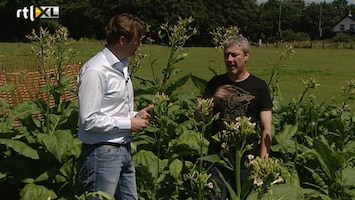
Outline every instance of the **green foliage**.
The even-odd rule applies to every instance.
[[[351,35],[347,33],[339,33],[334,37],[333,36],[332,41],[335,42],[354,42],[355,40],[355,36]]]
[[[254,158],[254,156],[250,155],[249,156],[249,163],[246,164],[248,168],[250,168],[251,173],[250,178],[252,180],[255,187],[255,192],[257,192],[258,193],[257,198],[260,199],[271,190],[271,186],[272,186],[279,183],[283,183],[285,179],[281,176],[282,170],[282,168],[280,162],[276,159],[268,157],[263,159],[259,157]],[[273,194],[273,193],[275,189],[274,189],[271,194]]]
[[[152,72],[153,76],[153,80],[150,80],[144,77],[133,75],[133,77],[137,78],[140,82],[143,87],[136,91],[136,95],[147,94],[155,95],[157,93],[163,93],[169,96],[180,87],[184,85],[188,81],[189,77],[188,75],[182,77],[174,81],[170,81],[171,77],[175,75],[181,71],[175,67],[176,64],[186,58],[187,53],[182,53],[182,48],[186,41],[193,35],[197,32],[196,28],[192,28],[190,25],[194,19],[190,17],[190,18],[183,19],[179,18],[179,21],[174,25],[170,25],[166,23],[161,26],[161,30],[159,32],[159,36],[163,42],[167,37],[168,43],[168,56],[167,63],[166,67],[162,71],[162,77],[156,76],[154,70],[154,66],[155,60],[150,60],[150,65]],[[131,60],[136,62],[132,65],[138,67],[137,62],[140,59],[135,59]],[[144,57],[140,55],[137,56]]]
[[[21,191],[20,195],[22,199],[74,198],[78,189],[76,164],[81,151],[81,143],[75,135],[78,124],[77,118],[78,110],[77,102],[72,100],[64,99],[64,90],[73,91],[70,85],[70,81],[74,79],[64,74],[63,69],[69,60],[72,53],[68,48],[71,44],[68,38],[68,32],[64,27],[51,34],[45,30],[41,29],[40,37],[34,32],[28,37],[38,46],[33,48],[33,52],[41,62],[39,70],[45,78],[46,86],[44,89],[47,95],[47,99],[36,99],[34,102],[26,101],[18,105],[9,112],[6,119],[6,129],[11,130],[11,135],[5,136],[0,143],[8,149],[7,154],[7,158],[2,160],[2,169],[9,169],[6,172],[8,179],[13,181],[14,187]],[[47,74],[53,66],[56,66],[54,80],[48,78]],[[18,167],[9,167],[15,164],[21,165]],[[15,126],[13,125],[20,122],[21,126]],[[54,99],[54,103],[51,103],[50,99]]]
[[[298,41],[310,41],[311,39],[309,35],[307,33],[303,32],[304,33],[298,32],[296,33],[291,30],[292,29],[286,29],[288,30],[283,30],[282,35],[282,40],[287,42]]]
[[[345,108],[337,108],[332,106],[316,105],[312,98],[306,101],[303,98],[309,89],[314,89],[317,84],[314,80],[310,81],[304,81],[305,90],[300,96],[299,101],[282,106],[281,109],[276,111],[274,115],[274,121],[276,125],[275,130],[276,133],[281,132],[275,136],[275,141],[272,150],[284,160],[293,175],[296,171],[299,176],[299,180],[295,179],[291,179],[291,183],[299,183],[304,189],[305,196],[310,199],[318,198],[327,199],[350,199],[355,197],[351,191],[355,184],[349,184],[343,178],[353,173],[354,167],[354,163],[351,158],[354,154],[353,142],[354,124],[354,113],[345,106]],[[348,88],[352,88],[351,83]]]
[[[246,133],[254,134],[252,126],[246,118],[228,125],[230,129],[214,138],[222,143],[227,142],[225,147],[234,147],[238,150],[236,159],[208,154],[209,143],[206,137],[212,123],[218,116],[210,116],[212,101],[200,99],[187,92],[179,92],[178,88],[184,85],[190,77],[196,87],[202,92],[207,81],[197,76],[188,75],[176,80],[172,78],[178,71],[174,66],[187,56],[181,51],[181,47],[195,30],[186,28],[191,23],[191,19],[182,19],[176,25],[170,26],[166,24],[163,29],[167,35],[168,47],[167,65],[162,72],[162,79],[154,75],[152,80],[140,77],[135,74],[140,68],[141,62],[146,56],[141,54],[133,61],[132,77],[140,83],[136,88],[136,108],[142,108],[149,104],[155,104],[150,121],[150,126],[143,132],[135,134],[132,146],[136,168],[139,199],[207,199],[215,182],[208,171],[212,165],[218,163],[236,171],[235,176],[240,176],[241,166],[240,158],[249,147],[244,144]],[[343,88],[342,101],[341,106],[318,104],[312,94],[307,98],[308,93],[319,86],[315,79],[303,80],[304,88],[297,100],[290,102],[278,101],[282,98],[278,79],[281,69],[281,62],[293,52],[293,48],[287,47],[284,53],[276,60],[269,83],[276,105],[273,112],[274,134],[271,157],[264,160],[257,158],[254,165],[249,165],[252,179],[259,183],[263,177],[263,189],[254,185],[240,188],[240,184],[236,186],[229,184],[222,175],[232,199],[355,199],[355,183],[353,178],[355,174],[355,114],[347,104],[354,99],[354,80],[349,81],[348,86]],[[12,108],[4,99],[0,99],[1,112],[0,119],[0,147],[2,154],[0,160],[0,198],[23,199],[84,199],[95,196],[104,199],[114,199],[104,192],[80,193],[80,183],[77,179],[77,164],[81,149],[81,143],[76,135],[78,124],[77,118],[78,112],[77,101],[64,99],[63,90],[72,90],[69,84],[72,79],[61,73],[66,61],[66,55],[68,42],[65,28],[53,34],[44,31],[41,36],[31,35],[38,47],[36,52],[42,62],[41,69],[48,69],[50,65],[56,66],[58,72],[54,80],[46,79],[47,85],[45,89],[48,98],[24,102]],[[275,184],[281,175],[286,183]],[[201,118],[200,122],[195,119],[196,108]],[[1,87],[0,91],[10,90],[11,86]],[[215,187],[218,199],[221,192]],[[152,74],[155,60],[151,60]],[[48,101],[53,98],[55,103]]]

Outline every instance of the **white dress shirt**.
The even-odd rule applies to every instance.
[[[103,142],[119,143],[121,144],[131,142],[132,138],[131,123],[130,118],[134,117],[137,112],[133,111],[134,102],[133,101],[133,86],[128,74],[128,59],[120,60],[106,47],[83,65],[78,77],[78,82],[79,114],[80,123],[78,135],[80,140],[84,143],[89,144],[93,144]]]

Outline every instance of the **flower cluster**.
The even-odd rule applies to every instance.
[[[320,84],[316,82],[317,81],[313,78],[309,79],[311,80],[306,80],[306,81],[302,79],[302,81],[305,87],[308,88],[315,89],[321,86],[320,85]]]
[[[178,49],[176,48],[182,47],[189,38],[197,33],[197,29],[195,28],[190,27],[190,25],[194,20],[192,17],[184,19],[183,19],[179,17],[177,24],[173,26],[169,26],[168,22],[163,24],[162,23],[161,28],[166,34],[165,34],[160,31],[158,33],[159,36],[164,42],[163,37],[168,36],[169,46]]]
[[[170,100],[169,96],[163,93],[157,93],[156,92],[155,97],[153,101],[154,104],[159,104],[163,102],[170,102]]]
[[[194,172],[187,177],[194,183],[194,184],[202,186],[204,188],[206,187],[211,189],[212,187],[213,189],[213,183],[208,181],[212,175],[205,172],[193,171]]]
[[[251,118],[249,118],[244,116],[242,117],[237,117],[235,121],[228,123],[229,122],[224,122],[226,127],[226,129],[220,132],[213,136],[212,137],[216,142],[221,143],[221,148],[228,152],[230,147],[235,147],[239,148],[244,145],[242,145],[250,135],[255,134],[256,132],[255,128],[256,124],[251,122]]]
[[[239,33],[239,28],[236,26],[231,26],[227,28],[225,27],[219,27],[214,30],[211,32],[209,33],[212,35],[213,39],[212,39],[214,44],[217,51],[221,51],[219,50],[223,49],[223,45],[226,39],[227,39],[232,36],[240,34]]]
[[[281,165],[277,159],[267,157],[263,159],[259,157],[254,158],[254,156],[252,155],[247,155],[249,162],[245,165],[250,169],[251,173],[250,178],[252,179],[254,184],[257,187],[257,191],[261,192],[266,192],[269,188],[270,186],[275,184],[284,182],[284,178],[281,175]]]
[[[67,27],[61,27],[56,30],[54,34],[52,34],[46,29],[40,27],[39,34],[37,34],[35,30],[32,30],[31,34],[25,36],[35,45],[31,45],[31,51],[38,57],[40,64],[40,71],[42,74],[46,67],[51,68],[49,67],[56,66],[59,68],[63,66],[69,62],[72,58],[78,54],[78,52],[74,52],[72,48],[70,48],[74,43],[75,41],[69,37],[69,33]]]
[[[210,122],[214,116],[212,116],[213,112],[213,100],[211,99],[197,98],[197,107],[196,111],[199,119],[200,117],[203,122]]]

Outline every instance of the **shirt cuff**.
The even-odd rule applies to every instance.
[[[131,120],[129,119],[119,119],[117,124],[118,124],[118,128],[122,130],[130,130],[131,128]]]

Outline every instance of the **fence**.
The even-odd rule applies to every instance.
[[[44,73],[40,73],[36,58],[32,56],[2,56],[0,59],[0,87],[7,85],[13,85],[15,89],[8,91],[3,91],[0,96],[5,100],[12,106],[14,106],[24,101],[29,101],[34,100],[40,98],[47,99],[52,104],[54,103],[54,99],[51,96],[49,99],[43,88],[47,85],[45,80],[54,81],[56,80],[57,72],[57,68],[49,69]],[[77,64],[65,66],[64,69],[64,74],[73,75],[75,78],[78,73],[81,66]],[[76,99],[77,95],[65,90],[64,99]],[[76,88],[76,79],[71,83],[74,88]],[[45,73],[46,78],[44,76]]]

